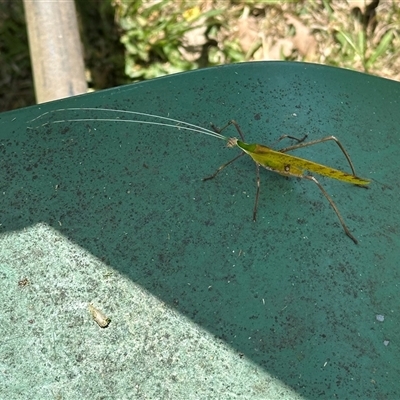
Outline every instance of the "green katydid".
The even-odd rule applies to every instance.
[[[219,133],[230,125],[234,125],[238,132],[242,140],[242,142],[236,138],[228,138],[227,147],[238,147],[243,151],[238,156],[219,167],[214,174],[202,180],[208,180],[212,179],[223,169],[245,154],[247,154],[252,158],[256,165],[257,181],[257,186],[255,202],[253,212],[253,220],[256,220],[257,211],[260,187],[260,177],[259,168],[260,166],[284,176],[293,177],[310,180],[316,184],[330,204],[337,215],[342,226],[346,234],[357,244],[357,239],[352,235],[338,209],[336,205],[326,191],[314,176],[305,174],[306,171],[315,173],[362,187],[366,187],[370,182],[370,180],[356,176],[354,167],[349,155],[338,139],[334,136],[330,136],[320,139],[304,143],[300,143],[306,138],[299,140],[299,144],[280,149],[281,150],[274,150],[266,146],[254,143],[250,144],[244,142],[244,136],[237,122],[232,120],[221,129],[215,128],[218,133]],[[345,156],[352,170],[351,174],[317,163],[301,158],[289,155],[284,153],[289,151],[310,146],[332,140],[339,146]],[[293,137],[285,135],[277,140],[287,137],[294,139]]]
[[[315,177],[305,172],[313,173],[366,188],[370,180],[358,177],[355,172],[353,164],[347,151],[336,137],[330,136],[308,142],[303,142],[304,138],[300,140],[288,135],[281,136],[280,140],[286,137],[298,140],[298,144],[283,148],[275,151],[269,147],[256,143],[250,144],[246,143],[241,129],[237,122],[232,120],[222,128],[218,129],[213,125],[213,130],[203,128],[193,124],[166,117],[141,112],[101,108],[65,108],[44,113],[30,122],[35,121],[48,114],[69,111],[95,111],[119,113],[126,115],[135,115],[148,118],[155,118],[159,120],[167,121],[170,123],[130,119],[108,118],[76,118],[51,121],[56,123],[94,121],[135,123],[157,125],[201,133],[226,141],[229,148],[238,147],[242,152],[234,158],[218,168],[213,175],[202,179],[204,181],[212,179],[222,170],[245,154],[249,155],[256,164],[257,182],[256,196],[253,211],[253,220],[256,220],[260,188],[260,166],[284,176],[310,180],[316,184],[335,212],[347,236],[357,244],[357,240],[352,234],[346,225],[335,203]],[[290,151],[329,141],[334,141],[340,148],[347,160],[351,169],[351,174],[333,168],[285,153]],[[220,133],[230,125],[234,125],[241,139],[224,136]]]

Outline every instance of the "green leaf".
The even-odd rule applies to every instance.
[[[346,44],[346,43],[350,45],[353,50],[357,53],[358,53],[357,48],[354,42],[350,36],[341,31],[340,30],[337,34],[337,37],[342,45]]]
[[[379,44],[368,60],[367,65],[370,68],[375,63],[377,59],[387,51],[393,39],[393,31],[391,30],[384,35]]]

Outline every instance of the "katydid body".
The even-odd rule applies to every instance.
[[[352,184],[364,186],[370,183],[370,181],[342,171],[317,163],[301,158],[283,153],[282,150],[277,151],[263,145],[257,144],[248,144],[232,138],[230,143],[238,147],[252,158],[257,163],[268,170],[276,172],[282,175],[303,178],[306,171],[314,172],[320,175],[335,179]]]

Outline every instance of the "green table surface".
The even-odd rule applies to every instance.
[[[183,73],[0,114],[0,308],[0,397],[6,399],[392,399],[400,398],[400,234],[400,151],[400,83],[351,71],[305,63],[261,62],[225,66]],[[335,202],[359,245],[355,245],[345,234],[329,204],[313,182],[284,177],[262,169],[258,221],[251,221],[257,180],[253,160],[243,156],[210,181],[200,180],[239,152],[213,137],[170,127],[112,121],[67,121],[71,119],[139,118],[132,115],[95,110],[55,111],[72,107],[117,109],[148,113],[181,120],[209,129],[211,123],[221,126],[234,117],[249,141],[272,145],[281,135],[308,136],[308,141],[335,134],[350,154],[358,175],[373,180],[368,190],[325,178],[319,180]],[[297,150],[296,155],[348,171],[345,158],[333,141]],[[100,328],[91,318],[87,308],[90,302],[112,319],[108,328]],[[225,134],[237,136],[233,126]]]

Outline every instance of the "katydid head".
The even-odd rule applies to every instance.
[[[227,143],[227,147],[232,148],[237,146],[238,139],[236,138],[229,138]]]

